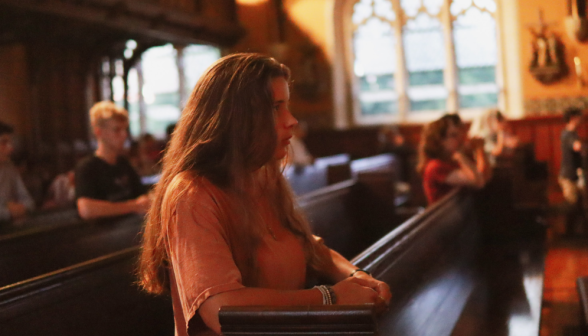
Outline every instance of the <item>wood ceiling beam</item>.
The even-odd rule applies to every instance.
[[[139,36],[143,36],[162,41],[176,43],[211,43],[223,46],[229,46],[237,42],[244,33],[243,28],[238,23],[219,18],[209,18],[199,14],[190,14],[133,1],[88,0],[84,1],[32,0],[0,0],[0,4],[28,11],[53,15],[81,21],[106,27]]]

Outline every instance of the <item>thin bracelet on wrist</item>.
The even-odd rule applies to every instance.
[[[363,269],[359,269],[359,268],[355,270],[349,275],[349,277],[353,277],[357,272],[362,272],[368,275],[369,276],[373,275],[368,271]]]
[[[332,305],[336,303],[337,299],[335,293],[332,288],[331,286],[321,285],[317,286],[315,286],[314,289],[318,289],[321,293],[323,298],[323,305]]]

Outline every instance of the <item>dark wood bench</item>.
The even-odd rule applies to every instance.
[[[374,173],[358,174],[356,179],[335,184],[307,194],[298,198],[298,204],[309,220],[313,233],[325,240],[326,245],[348,258],[352,258],[375,242],[394,228],[400,223],[395,214],[394,197],[393,175],[384,172]]]
[[[582,321],[585,334],[588,335],[588,277],[579,277],[577,280],[577,289],[581,308],[582,314]]]
[[[109,218],[86,222],[68,212],[66,217],[49,217],[53,222],[34,226],[30,229],[0,236],[0,286],[7,285],[136,245],[139,243],[142,220],[140,216],[129,216],[118,218]],[[357,173],[357,180],[369,180],[369,183],[356,183],[350,180],[336,187],[317,192],[306,197],[301,197],[301,202],[311,214],[311,221],[316,224],[317,234],[324,237],[328,243],[350,258],[375,241],[392,228],[393,205],[387,201],[393,198],[392,175],[385,171],[379,173],[375,171],[368,174]],[[371,211],[359,211],[369,207]],[[44,217],[36,217],[37,222]]]
[[[30,215],[26,218],[12,222],[4,222],[0,223],[0,236],[19,233],[34,230],[46,230],[57,227],[73,225],[78,224],[82,221],[79,217],[76,208],[72,209],[68,209],[47,211],[41,211]]]
[[[56,223],[42,226],[26,231],[0,236],[0,286],[4,286],[85,261],[139,244],[143,220],[142,216],[129,215],[124,217],[108,218],[88,222],[79,220],[72,222]]]
[[[452,335],[537,335],[539,329],[545,248],[543,230],[534,223],[515,223],[526,218],[512,213],[511,209],[494,209],[499,215],[491,215],[491,219],[512,218],[506,223],[483,221],[485,205],[494,202],[483,192],[476,194],[466,191],[457,191],[401,225],[358,256],[353,261],[357,266],[369,270],[378,278],[390,284],[394,297],[389,311],[377,319],[379,335],[427,336]],[[253,328],[267,314],[277,315],[274,307],[249,307],[246,314],[240,312],[239,319],[249,318],[247,335],[294,335],[293,330],[261,324],[259,328]],[[487,224],[502,225],[519,225],[519,232],[523,232],[522,227],[527,226],[528,230],[522,235],[511,235],[505,240],[487,239],[486,235],[494,235],[501,232],[487,229]],[[234,335],[245,335],[239,326],[239,321],[232,318],[240,308],[233,307],[229,309],[222,308],[220,313],[223,330],[227,329]],[[318,328],[310,328],[296,335],[341,335],[337,330],[321,324]],[[313,325],[314,313],[308,312],[295,321],[289,321],[290,325],[306,324]],[[345,323],[345,314],[341,314],[340,322]],[[306,311],[308,307],[300,307],[299,311]],[[294,315],[295,308],[287,314]]]
[[[173,334],[173,322],[169,300],[150,297],[139,292],[134,275],[134,264],[138,248],[134,247],[110,254],[0,288],[0,329],[8,334],[45,335],[86,334],[90,329],[92,335],[169,335]],[[341,242],[351,244],[352,248],[341,243],[341,251],[349,253],[372,243],[364,240],[370,232],[368,218],[378,211],[378,205],[361,211],[354,202],[372,197],[371,205],[376,204],[378,195],[370,193],[369,183],[362,182],[360,176],[357,181],[352,180],[340,183],[300,198],[301,207],[307,212],[313,226],[327,242],[336,245]],[[351,323],[364,325],[356,328],[372,327],[373,323],[364,323],[371,313],[364,308],[359,310],[361,316],[346,322],[347,327]],[[111,229],[133,227],[122,223],[113,223]],[[113,240],[120,233],[106,230]],[[372,178],[369,182],[378,185],[383,181]],[[345,236],[331,236],[345,231]],[[381,237],[371,236],[373,242]],[[385,213],[380,213],[381,219],[385,218]],[[388,222],[390,228],[394,223]]]
[[[126,336],[130,335],[161,336],[174,335],[173,316],[170,297],[155,297],[140,291],[136,283],[135,270],[139,249],[135,247],[126,249],[14,284],[0,288],[0,335],[52,336],[75,335],[93,335]]]
[[[340,154],[327,157],[317,158],[313,165],[303,166],[291,166],[287,168],[284,174],[290,184],[292,189],[296,195],[302,195],[338,182],[340,182],[351,178],[350,166],[350,159],[348,155],[344,154]]]

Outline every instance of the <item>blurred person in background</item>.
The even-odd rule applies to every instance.
[[[27,190],[22,180],[20,173],[11,160],[10,157],[14,149],[12,141],[12,135],[14,130],[10,125],[0,122],[0,221],[5,221],[18,219],[26,216],[27,212],[33,211],[35,207],[34,201]]]

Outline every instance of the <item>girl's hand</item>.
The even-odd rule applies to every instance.
[[[356,276],[350,277],[338,283],[332,287],[337,297],[337,304],[348,305],[374,304],[376,312],[379,313],[386,311],[392,295],[388,286],[386,283],[379,281],[366,274],[361,275],[357,274],[363,272],[357,272]]]

